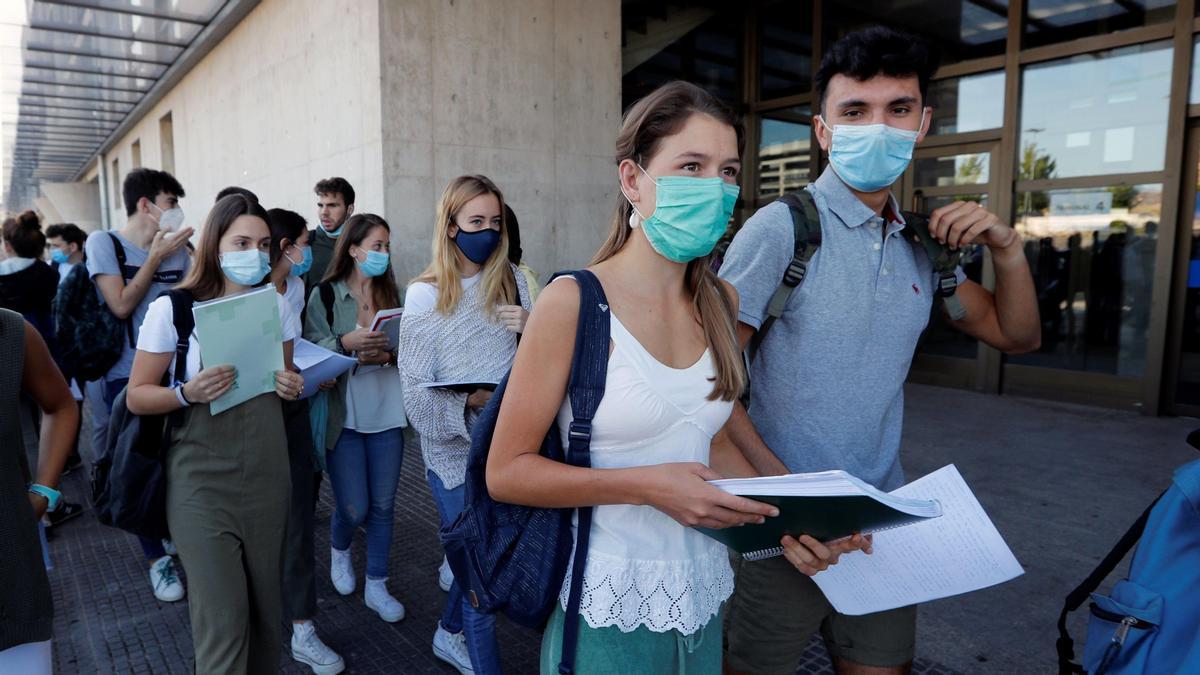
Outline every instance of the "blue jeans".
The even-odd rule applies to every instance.
[[[105,411],[104,422],[105,431],[107,434],[108,421],[116,396],[128,385],[128,378],[120,378],[115,380],[103,381],[103,402]],[[149,560],[156,560],[166,555],[165,550],[161,541],[138,536],[138,540],[145,556]],[[103,453],[106,446],[102,444],[101,448],[93,447],[93,456],[98,457]],[[95,441],[95,432],[93,437]]]
[[[388,578],[388,562],[393,531],[394,500],[400,474],[404,444],[402,429],[397,428],[375,433],[361,433],[351,429],[343,429],[333,450],[327,456],[327,469],[334,494],[336,507],[332,516],[330,538],[332,547],[341,551],[349,549],[355,529],[365,524],[367,548],[367,577],[374,579]]]
[[[442,627],[450,632],[455,633],[465,630],[467,645],[474,671],[478,675],[501,673],[498,644],[496,637],[494,615],[478,611],[466,600],[456,580],[451,587],[441,620]],[[445,527],[455,520],[464,508],[465,496],[465,486],[461,484],[453,489],[446,489],[442,481],[434,472],[427,470],[426,475],[440,516],[441,526]]]

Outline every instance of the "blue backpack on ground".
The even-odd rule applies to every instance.
[[[573,559],[571,583],[565,616],[563,650],[559,673],[572,674],[579,623],[579,608],[593,508],[563,509],[534,508],[497,502],[488,493],[485,476],[487,458],[508,379],[507,375],[500,383],[473,428],[470,454],[465,479],[465,508],[456,521],[439,531],[449,564],[467,600],[476,608],[489,613],[500,611],[517,623],[532,628],[543,628],[558,600],[572,550],[571,520],[573,512],[578,512],[578,542]],[[541,445],[540,454],[553,460],[585,467],[590,466],[591,423],[605,390],[610,339],[610,315],[606,297],[598,280],[590,271],[582,270],[563,274],[573,275],[580,288],[580,305],[572,365],[567,390],[573,416],[565,454],[557,425],[552,425]]]
[[[1120,675],[1174,673],[1200,673],[1200,459],[1177,468],[1171,485],[1137,520],[1089,577],[1067,597],[1058,624],[1060,636],[1057,643],[1060,674]],[[1066,627],[1066,616],[1090,597],[1092,602],[1082,665],[1073,663],[1075,649]],[[1118,582],[1107,596],[1094,592],[1136,544],[1128,578]],[[1200,429],[1189,435],[1189,443],[1200,448]]]

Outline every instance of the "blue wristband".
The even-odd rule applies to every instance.
[[[27,488],[28,492],[39,495],[45,498],[48,501],[47,512],[52,512],[56,510],[61,502],[62,496],[59,491],[44,485],[34,483]]]

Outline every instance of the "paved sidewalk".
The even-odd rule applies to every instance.
[[[1102,410],[913,385],[910,390],[904,457],[910,479],[954,461],[1026,568],[1026,576],[997,588],[929,604],[920,610],[917,673],[1029,673],[1053,671],[1054,622],[1062,597],[1088,570],[1169,478],[1170,468],[1196,456],[1181,441],[1195,420],[1149,418]],[[56,673],[189,673],[191,650],[186,603],[162,604],[153,599],[140,550],[132,537],[98,524],[89,511],[52,535]],[[323,488],[317,518],[319,612],[316,621],[321,636],[345,657],[351,673],[454,673],[431,654],[430,643],[445,596],[435,585],[441,553],[436,536],[436,518],[415,442],[408,445],[396,502],[396,528],[391,564],[391,590],[407,606],[407,619],[386,625],[362,605],[361,582],[365,560],[361,535],[352,549],[361,590],[349,598],[338,596],[328,580],[328,521],[332,502],[327,482]],[[536,673],[540,635],[501,620],[499,632],[506,673]],[[814,640],[798,672],[832,673],[823,647]],[[65,490],[72,501],[84,501],[86,478],[81,470],[66,479]],[[284,654],[285,673],[307,673]]]

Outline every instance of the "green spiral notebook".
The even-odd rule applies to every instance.
[[[749,560],[759,560],[784,554],[780,542],[785,533],[796,537],[805,533],[819,541],[826,542],[859,533],[865,534],[903,526],[942,515],[941,504],[935,500],[905,498],[885,493],[841,470],[744,479],[728,479],[709,481],[713,485],[728,492],[775,505],[781,513],[763,523],[720,529],[697,528],[700,532],[723,543]]]

